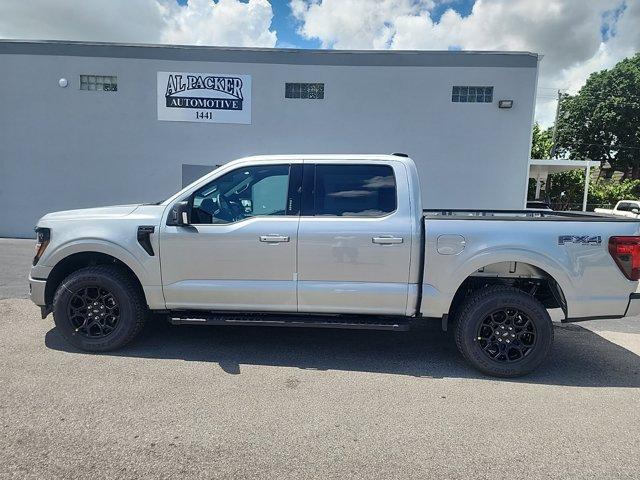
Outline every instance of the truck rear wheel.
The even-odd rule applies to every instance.
[[[67,341],[79,349],[95,352],[114,350],[130,342],[142,329],[147,313],[146,305],[139,287],[125,270],[112,265],[99,265],[80,269],[72,273],[62,281],[54,296],[53,305],[54,321],[58,330]]]
[[[524,375],[539,367],[549,355],[553,340],[553,325],[545,307],[532,296],[524,292],[508,286],[492,286],[476,291],[468,297],[458,311],[455,338],[458,349],[469,363],[484,374],[502,377],[512,377]]]

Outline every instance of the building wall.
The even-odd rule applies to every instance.
[[[219,62],[2,53],[0,49],[0,195],[3,211],[0,236],[32,236],[36,220],[46,212],[103,205],[157,201],[182,188],[183,165],[217,165],[245,155],[288,153],[378,153],[407,152],[417,162],[423,186],[425,208],[522,208],[525,196],[537,67],[310,65]],[[157,71],[206,72],[252,75],[252,125],[157,121],[156,78]],[[452,85],[494,85],[494,101],[490,104],[452,103]],[[325,82],[325,100],[284,99],[284,82]],[[80,74],[118,75],[118,92],[80,91]],[[498,99],[514,99],[511,110],[497,109]],[[58,87],[58,78],[68,78],[68,88]]]

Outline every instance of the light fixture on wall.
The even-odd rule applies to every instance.
[[[68,85],[68,80],[65,78],[60,78],[58,82],[59,87],[64,88],[66,88]]]
[[[499,108],[502,109],[508,109],[512,108],[513,104],[513,100],[508,100],[504,99],[506,100],[499,100],[498,105]]]

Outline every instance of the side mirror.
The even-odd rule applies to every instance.
[[[640,213],[640,210],[638,208],[634,208],[630,211],[635,214],[636,214]]]
[[[174,226],[185,226],[191,224],[191,211],[190,204],[187,200],[178,202],[173,205],[170,213],[168,218],[167,225]]]

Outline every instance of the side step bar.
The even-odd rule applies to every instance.
[[[311,315],[307,316],[297,315],[254,315],[235,314],[230,312],[229,314],[214,314],[200,317],[187,315],[175,317],[175,313],[171,316],[170,323],[174,325],[229,325],[252,326],[292,327],[351,329],[407,331],[410,327],[410,319],[402,317],[392,318],[394,317],[325,316]]]

